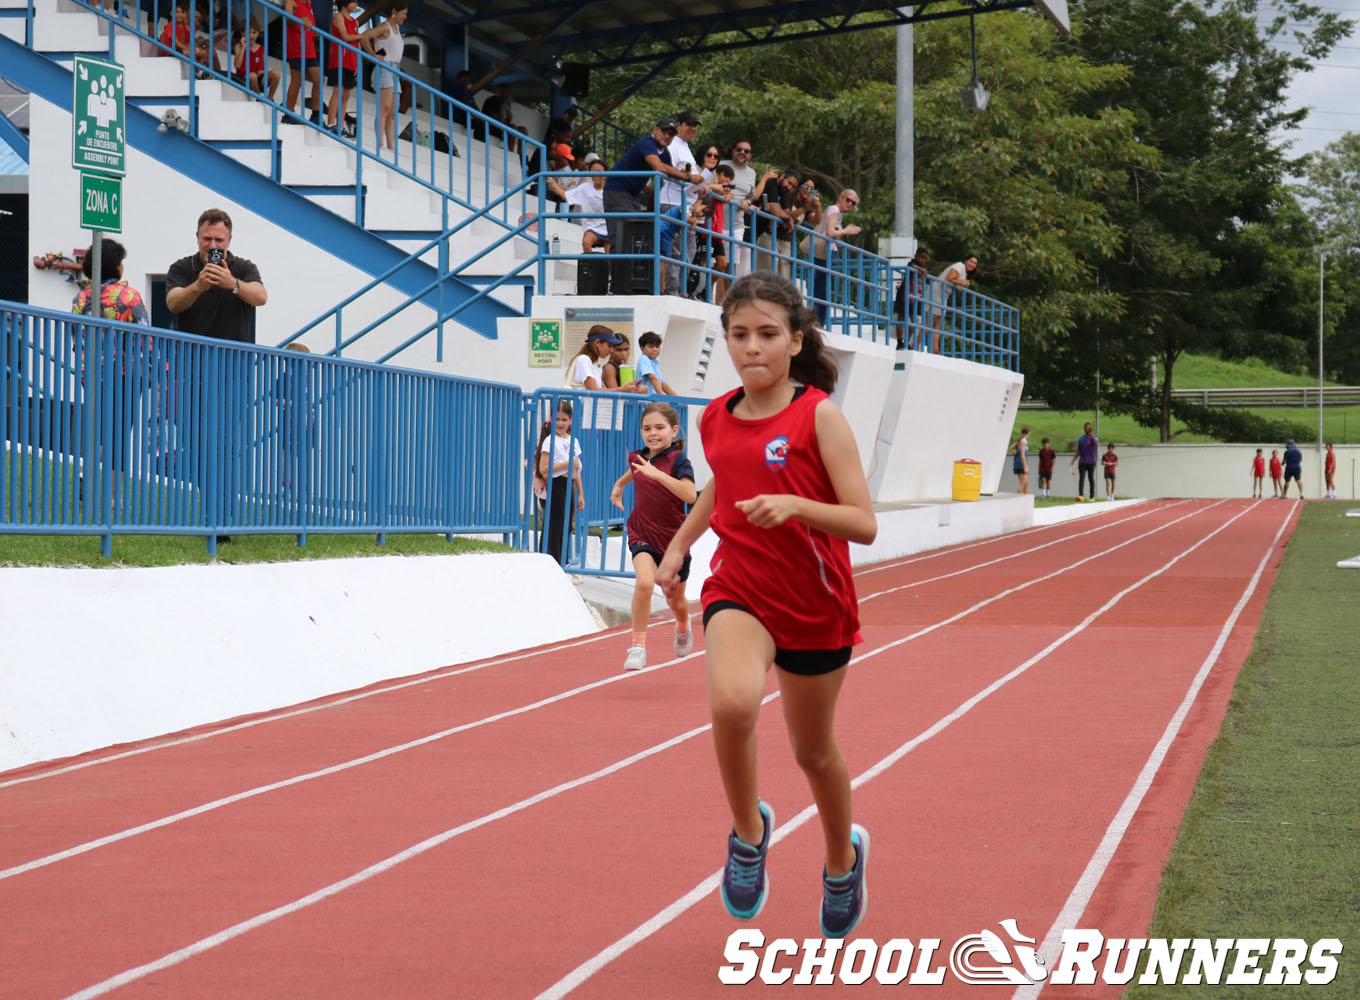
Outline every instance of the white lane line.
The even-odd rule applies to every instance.
[[[1035,526],[999,536],[992,536],[972,542],[949,546],[857,569],[855,576],[860,577],[925,561],[1012,539],[1024,540],[1029,535],[1062,528],[1073,528],[1080,524],[1092,523],[1087,521],[1060,521],[1050,524]],[[1120,510],[1133,509],[1139,513],[1099,522],[1099,528],[1110,528],[1144,516],[1190,502],[1187,498],[1152,505],[1149,501]],[[1067,538],[1079,537],[1087,532],[1063,536]]]
[[[948,579],[1032,554],[1039,551],[1093,534],[1100,533],[1116,524],[1106,524],[1050,541],[958,570],[896,586],[861,597],[860,603],[895,593]],[[1117,524],[1123,524],[1147,516],[1155,511],[1150,510],[1122,519]],[[1156,510],[1169,509],[1173,504]],[[1217,503],[1222,503],[1227,501],[1221,500]]]
[[[330,699],[305,707],[268,714],[247,721],[164,741],[16,778],[0,781],[0,789],[42,780],[149,753],[202,741],[262,725],[298,717],[411,687],[443,680],[484,669],[612,638],[625,633],[626,629],[618,627],[581,639],[536,648],[532,651],[498,658],[481,663],[431,674],[337,698]],[[865,575],[885,569],[940,557],[946,554],[989,544],[1032,531],[1042,531],[1062,526],[1058,524],[1032,529],[1010,535],[990,538],[890,564],[878,564],[868,569],[856,571],[856,575]],[[1118,521],[1106,522],[1105,527],[1112,527],[1188,501],[1180,500]]]
[[[1108,827],[1060,912],[1043,940],[1040,950],[1047,968],[1052,969],[1059,956],[1062,931],[1076,927],[1109,865],[1115,856],[1130,825],[1211,671],[1216,664],[1242,612],[1253,596],[1265,569],[1294,513],[1290,510],[1266,549],[1255,571],[1221,630],[1217,640],[1192,681],[1183,699]],[[1042,984],[1017,987],[1011,1000],[1035,1000],[1042,989]]]
[[[564,783],[428,839],[340,881],[214,934],[145,964],[126,971],[70,996],[67,1000],[90,1000],[145,976],[181,962],[289,914],[295,913],[386,871],[464,833],[617,771],[710,730],[711,724],[705,724],[586,776]],[[1129,592],[1168,569],[1246,513],[1246,509],[1171,560],[1160,569],[1126,589],[1045,650],[978,693],[941,720],[854,780],[855,788],[872,779],[912,749],[950,725],[986,697],[1022,673],[1078,632]],[[566,977],[570,979],[604,955],[610,955],[582,977],[583,981],[612,959],[680,915],[716,886],[719,875],[712,875],[684,897]],[[1076,565],[1096,559],[1190,517],[1192,512],[1106,550],[1081,559]],[[811,806],[776,831],[771,842],[776,843],[816,814]],[[1035,580],[978,603],[965,615],[1040,581]],[[905,638],[860,655],[851,662],[859,662],[909,641]],[[779,696],[775,691],[762,699],[763,706]],[[543,996],[561,996],[578,982],[559,993],[547,992]],[[635,937],[643,928],[650,928],[645,935]],[[934,629],[934,625],[916,634],[922,635]]]
[[[1158,569],[1125,588],[1067,632],[1029,659],[964,702],[953,711],[873,765],[852,780],[852,788],[857,788],[881,774],[907,754],[947,728],[996,691],[1024,673],[1084,630],[1100,616],[1108,611],[1126,596],[1162,574],[1249,512],[1248,507],[1181,552]],[[677,918],[715,889],[721,878],[720,868],[682,897],[582,964],[537,996],[534,1000],[560,1000],[621,955]],[[770,838],[772,846],[806,823],[817,811],[815,805],[810,805],[788,822],[781,825]],[[891,644],[870,652],[866,657],[891,648]]]
[[[582,639],[567,641],[521,653],[436,673],[427,673],[415,678],[296,709],[291,709],[185,737],[168,740],[95,759],[76,763],[40,773],[0,782],[0,789],[45,779],[99,765],[133,757],[150,752],[188,744],[274,722],[302,716],[410,687],[451,678],[489,668],[600,641],[621,635],[626,630],[619,628],[591,635]]]
[[[24,874],[143,834],[269,793],[349,770],[477,728],[566,700],[577,695],[668,667],[704,654],[701,648],[682,658],[669,660],[631,673],[620,673],[529,703],[336,764],[242,791],[64,849],[0,871],[0,880]],[[1004,591],[954,615],[880,648],[887,649],[926,635],[1029,586],[1045,581],[1196,515],[1196,510],[1048,574]]]

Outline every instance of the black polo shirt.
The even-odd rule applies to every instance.
[[[175,316],[175,330],[221,339],[249,343],[255,342],[251,330],[254,307],[246,303],[230,290],[212,286],[198,298],[190,308]],[[205,264],[197,253],[175,261],[167,271],[166,282],[167,291],[189,286],[197,280]],[[260,283],[261,277],[258,268],[250,261],[227,252],[226,265],[233,276],[243,283]]]

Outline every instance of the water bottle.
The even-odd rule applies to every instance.
[[[553,235],[551,242],[551,254],[556,257],[560,252],[560,239],[557,235]]]

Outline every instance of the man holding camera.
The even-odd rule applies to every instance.
[[[208,209],[199,217],[197,229],[198,253],[172,262],[167,272],[166,305],[176,317],[176,330],[221,339],[250,343],[253,339],[251,323],[255,308],[266,304],[267,294],[257,267],[251,262],[228,252],[232,236],[232,223],[227,213],[219,209]]]

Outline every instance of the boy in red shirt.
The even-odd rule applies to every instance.
[[[1255,457],[1252,462],[1251,472],[1253,487],[1252,498],[1263,498],[1263,484],[1265,472],[1265,461],[1262,448],[1257,448]]]
[[[1107,495],[1106,500],[1115,500],[1115,492],[1116,468],[1118,459],[1112,441],[1107,447],[1107,451],[1102,457],[1102,461]]]
[[[1039,463],[1038,471],[1039,485],[1039,495],[1048,498],[1051,494],[1051,478],[1055,460],[1055,452],[1050,443],[1050,438],[1046,437],[1042,439],[1042,446],[1038,453]]]
[[[1270,473],[1273,484],[1273,498],[1278,498],[1283,494],[1282,486],[1283,466],[1280,458],[1278,449],[1272,451],[1272,456],[1269,463]]]
[[[188,8],[186,4],[181,3],[176,6],[172,21],[168,21],[161,35],[160,41],[166,46],[176,50],[186,56],[192,56],[192,33],[189,27]],[[169,55],[169,52],[162,52],[161,55]]]

